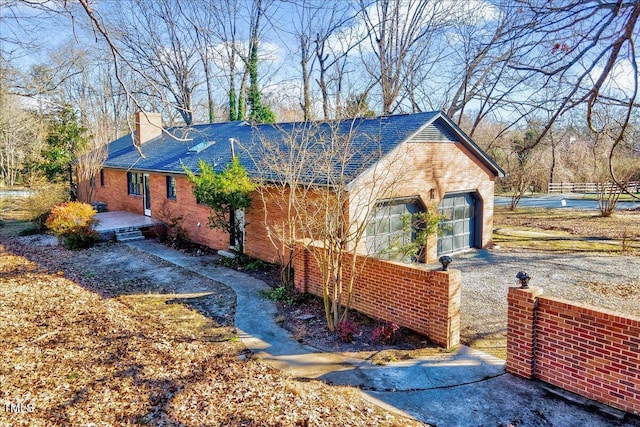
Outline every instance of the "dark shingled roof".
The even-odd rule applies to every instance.
[[[184,173],[183,165],[193,171],[198,171],[198,163],[201,159],[213,164],[216,170],[220,170],[231,161],[230,139],[234,140],[234,148],[242,163],[252,177],[259,176],[259,165],[265,149],[263,142],[267,140],[277,148],[278,152],[286,153],[288,149],[284,141],[289,140],[295,135],[299,143],[308,143],[308,151],[316,157],[321,157],[333,140],[349,137],[350,156],[344,165],[346,175],[351,179],[429,124],[449,139],[461,142],[498,176],[504,175],[502,170],[443,113],[437,111],[372,118],[361,118],[332,122],[306,122],[252,125],[242,122],[230,122],[166,128],[162,135],[144,143],[141,148],[144,157],[140,156],[133,144],[135,134],[130,134],[109,143],[109,155],[104,167],[166,173]],[[316,179],[309,172],[308,179]],[[336,172],[340,165],[335,164]],[[201,151],[196,149],[205,146]]]

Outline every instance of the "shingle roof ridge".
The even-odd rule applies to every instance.
[[[182,125],[166,126],[165,130],[176,130],[192,128],[202,128],[202,129],[213,126],[233,124],[235,123],[257,128],[262,127],[276,127],[284,125],[320,124],[339,123],[344,123],[355,120],[364,121],[376,121],[385,118],[397,119],[397,118],[409,116],[414,116],[420,114],[434,114],[441,113],[441,110],[435,110],[431,111],[424,111],[412,113],[411,112],[395,114],[384,114],[373,117],[369,117],[361,116],[348,118],[336,119],[299,120],[286,121],[274,123],[251,123],[243,120],[229,121],[225,121],[210,123],[199,123],[188,125]]]

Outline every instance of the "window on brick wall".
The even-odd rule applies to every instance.
[[[175,200],[177,196],[176,189],[176,178],[173,176],[167,176],[166,179],[166,186],[167,198],[170,199]]]
[[[366,246],[368,254],[384,259],[403,261],[403,255],[400,247],[412,242],[415,238],[416,234],[411,224],[406,222],[411,220],[411,215],[425,210],[417,199],[397,199],[377,203],[368,222],[366,230]]]
[[[128,172],[127,174],[128,190],[128,194],[133,195],[138,195],[138,196],[142,194],[142,173],[136,172]]]
[[[103,187],[105,186],[105,180],[104,169],[101,169],[100,172],[100,186]]]

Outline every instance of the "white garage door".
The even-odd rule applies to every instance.
[[[446,217],[443,223],[444,229],[438,239],[438,255],[447,254],[474,247],[475,243],[475,209],[476,203],[475,198],[472,193],[462,193],[456,194],[446,195],[439,206],[439,213]]]

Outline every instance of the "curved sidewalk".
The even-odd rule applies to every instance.
[[[232,288],[237,294],[236,327],[245,346],[269,364],[297,378],[320,379],[329,383],[359,387],[377,403],[389,409],[404,412],[430,424],[446,426],[505,425],[519,421],[520,425],[609,426],[613,418],[618,426],[640,426],[635,418],[627,421],[624,414],[611,409],[611,415],[595,413],[581,405],[559,398],[535,382],[520,379],[504,373],[505,361],[461,345],[455,352],[392,363],[380,366],[364,360],[348,358],[338,353],[326,353],[300,343],[275,322],[276,308],[273,302],[259,295],[258,291],[269,289],[265,283],[246,274],[218,266],[211,256],[193,257],[151,241],[137,241],[126,244]]]

